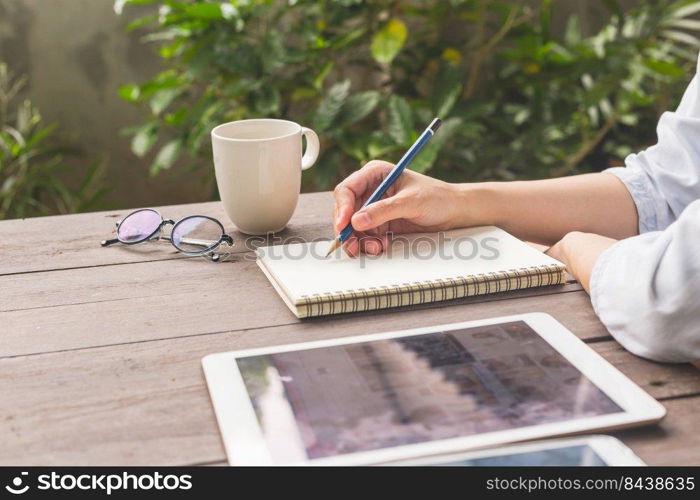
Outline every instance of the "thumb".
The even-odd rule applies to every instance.
[[[396,196],[380,200],[362,209],[353,215],[351,222],[355,230],[364,231],[373,229],[387,222],[397,219],[409,216],[408,211],[408,206],[402,198]]]

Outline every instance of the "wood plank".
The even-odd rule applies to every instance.
[[[200,365],[202,356],[215,352],[381,331],[392,328],[391,322],[339,321],[331,324],[316,322],[277,327],[47,354],[0,359],[0,433],[3,437],[3,450],[0,454],[0,464],[63,465],[89,464],[94,465],[180,465],[221,461],[225,458]],[[640,362],[630,354],[614,347],[613,342],[600,342],[593,346],[632,379],[658,398],[698,392],[698,381],[687,373],[685,366]],[[421,326],[432,321],[420,322],[421,315],[414,315],[412,323],[403,326]],[[668,424],[686,432],[684,425],[672,422]],[[677,454],[678,459],[691,460],[694,456]],[[695,410],[700,409],[700,398],[694,398]],[[458,319],[476,319],[478,312]],[[499,305],[506,305],[520,301],[508,300]],[[387,314],[376,317],[387,319]]]
[[[133,247],[118,247],[102,248],[98,242],[114,234],[115,222],[134,209],[112,211],[0,221],[0,245],[3,257],[0,261],[0,275],[7,274],[135,262],[153,261],[183,257],[166,246],[155,244],[146,244]],[[305,194],[301,196],[295,213],[287,229],[278,235],[281,237],[299,236],[308,239],[332,236],[331,216],[332,206],[331,192]],[[203,203],[157,207],[164,217],[178,219],[187,215],[200,214],[218,218],[239,243],[233,251],[245,251],[240,242],[245,236],[237,232],[225,213],[220,202]]]
[[[97,268],[90,267],[55,271],[15,274],[0,276],[0,312],[119,300],[158,297],[179,294],[189,295],[192,300],[196,300],[196,295],[205,291],[239,288],[237,278],[239,273],[261,274],[257,266],[237,265],[240,261],[254,261],[254,253],[239,253],[230,261],[216,264],[199,257],[174,261],[162,261],[105,266]],[[526,291],[512,296],[562,292],[582,289],[578,283],[572,283],[562,287]]]
[[[647,428],[633,429],[612,434],[624,442],[641,458],[649,465],[664,466],[700,466],[700,434],[697,430],[700,411],[700,397],[674,399],[662,402],[668,411],[667,417],[658,425]]]
[[[588,344],[592,348],[638,385],[647,392],[657,398],[673,398],[693,394],[700,394],[700,373],[691,364],[664,364],[651,361],[638,357],[630,353],[615,341],[604,341]]]
[[[185,263],[172,261],[170,278],[165,278],[154,288],[162,293],[144,294],[139,282],[139,274],[123,277],[123,287],[115,293],[132,294],[121,299],[9,311],[0,313],[0,341],[0,357],[83,348],[273,326],[278,325],[295,325],[297,332],[312,331],[333,335],[337,332],[378,331],[537,311],[547,312],[558,318],[583,338],[607,337],[608,333],[594,315],[587,295],[583,291],[559,292],[570,285],[505,293],[388,311],[351,314],[300,321],[286,307],[254,262],[242,260],[234,264],[226,264],[226,271],[212,274],[209,280],[193,284],[187,279],[181,278],[183,272],[192,273],[193,266],[184,271]],[[201,262],[202,269],[216,264]],[[550,300],[542,301],[542,294],[549,294]],[[66,294],[72,302],[74,295]]]

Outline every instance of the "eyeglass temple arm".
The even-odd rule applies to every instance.
[[[223,235],[219,240],[207,240],[191,238],[181,238],[179,243],[187,244],[204,247],[208,247],[218,242],[222,243],[233,244],[233,239],[227,235]],[[171,237],[167,236],[160,236],[156,239],[172,242]]]
[[[188,238],[183,238],[181,241],[182,243],[206,247],[211,246],[215,241],[209,240],[194,239]],[[116,238],[113,239],[103,240],[100,242],[101,246],[108,246],[121,242]],[[223,235],[219,241],[227,243],[230,245],[234,243],[231,237],[227,235]],[[171,238],[168,236],[160,236],[153,238],[153,240],[166,241],[171,242]]]
[[[181,243],[201,246],[206,248],[212,245],[213,241],[209,240],[201,240],[186,238],[182,238]],[[220,262],[221,258],[220,254],[216,252],[209,252],[205,254],[202,254],[202,256],[213,262]],[[224,234],[218,241],[222,243],[226,243],[229,245],[233,245],[233,240],[231,236]],[[172,242],[171,238],[168,236],[160,236],[154,239],[161,241],[165,241]]]

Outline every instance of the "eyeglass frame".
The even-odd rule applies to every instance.
[[[227,234],[223,225],[219,220],[209,216],[203,215],[189,215],[177,221],[170,219],[165,219],[158,210],[150,208],[142,208],[131,212],[115,223],[117,232],[117,238],[103,240],[99,243],[103,247],[109,246],[118,243],[130,246],[147,242],[160,240],[169,241],[174,248],[179,252],[189,256],[203,256],[210,257],[212,261],[217,262],[220,260],[220,255],[214,252],[221,244],[225,243],[231,246],[234,244],[233,238]],[[212,245],[201,251],[187,251],[180,248],[173,242],[171,236],[161,236],[160,233],[165,226],[172,225],[171,235],[175,228],[181,223],[191,218],[204,218],[214,222],[221,228],[221,235],[219,240],[215,241]],[[149,211],[154,212],[161,218],[161,222],[155,230],[148,236],[136,241],[130,242],[122,241],[118,236],[118,232],[122,222],[132,215],[143,211]]]

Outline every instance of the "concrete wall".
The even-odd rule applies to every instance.
[[[138,34],[125,32],[125,26],[141,12],[131,7],[123,17],[115,14],[112,0],[0,0],[0,59],[8,63],[14,72],[27,74],[29,78],[28,95],[38,107],[46,120],[61,122],[61,132],[86,152],[89,157],[103,157],[109,161],[108,183],[113,186],[110,205],[141,206],[206,200],[210,193],[194,175],[177,171],[149,179],[147,172],[148,162],[139,160],[129,151],[129,139],[119,133],[123,128],[140,122],[143,111],[119,98],[117,91],[120,84],[143,81],[159,69],[159,63],[151,45],[140,43]]]

